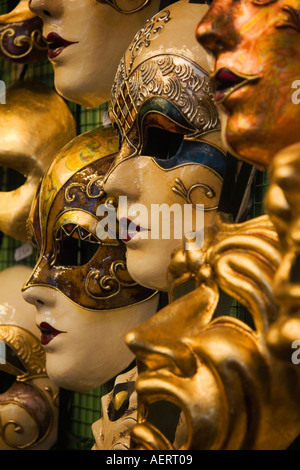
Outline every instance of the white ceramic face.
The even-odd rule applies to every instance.
[[[35,305],[37,310],[36,323],[42,331],[41,342],[46,352],[46,369],[49,376],[55,383],[63,388],[83,393],[91,390],[105,383],[126,368],[134,358],[124,341],[125,335],[134,327],[146,320],[156,312],[158,299],[156,295],[142,303],[118,310],[105,311],[85,309],[75,304],[58,291],[48,287],[33,286],[23,292],[26,301]]]
[[[126,242],[126,257],[127,269],[134,280],[144,286],[163,291],[167,291],[167,269],[174,251],[183,247],[183,240],[186,233],[184,225],[184,205],[189,204],[183,195],[188,196],[193,204],[204,204],[204,226],[210,224],[216,210],[207,210],[217,206],[222,184],[222,179],[217,173],[207,167],[194,163],[176,165],[168,170],[160,167],[153,157],[142,156],[126,159],[114,168],[110,174],[104,186],[107,194],[120,199],[121,195],[127,197],[127,212],[130,223],[135,222],[138,226],[138,231],[132,234],[132,238]],[[175,203],[182,208],[182,230],[176,233],[173,226],[179,220],[170,215],[170,233],[163,232],[163,224],[161,223],[157,237],[153,233],[157,228],[157,224],[153,225],[154,221],[151,210],[156,205],[166,204],[171,208]],[[133,213],[137,203],[147,209],[136,216],[132,219],[129,215]],[[195,220],[195,211],[193,208],[192,231],[196,231]],[[123,217],[119,207],[117,216],[120,221]],[[177,188],[181,193],[175,192],[173,188]]]
[[[67,99],[88,107],[94,107],[109,100],[110,91],[118,64],[123,54],[136,32],[144,25],[145,21],[159,9],[159,0],[153,0],[144,8],[138,12],[127,15],[120,13],[108,4],[99,2],[95,0],[31,0],[30,9],[43,19],[43,34],[50,44],[49,58],[54,68],[56,90]],[[138,7],[141,2],[137,0],[134,2]]]
[[[57,440],[58,414],[58,407],[53,398],[59,393],[58,387],[42,372],[36,373],[37,369],[35,367],[35,374],[30,376],[28,381],[22,390],[22,381],[14,383],[5,393],[5,401],[2,396],[0,415],[0,421],[2,426],[0,438],[0,450],[15,450],[22,447],[32,450],[49,450]],[[18,357],[23,364],[29,363],[36,352],[32,350],[33,343],[28,343],[25,333],[29,333],[37,339],[40,334],[35,322],[35,310],[33,306],[25,302],[21,293],[22,286],[31,272],[31,268],[20,265],[16,265],[1,271],[0,276],[0,336],[7,339],[7,343],[20,351]],[[49,412],[52,416],[52,420],[44,437],[40,442],[35,443],[40,429],[36,428],[43,419],[45,424]],[[36,419],[29,411],[39,406],[40,420]],[[13,389],[14,385],[19,386],[18,393],[22,395],[23,405],[22,407],[16,398],[17,388]],[[46,410],[42,408],[36,390],[44,397]],[[16,426],[11,424],[17,422],[23,432],[16,432]],[[44,367],[43,359],[39,356],[38,365]],[[8,338],[5,335],[5,327],[11,329]],[[45,393],[48,388],[49,394]]]

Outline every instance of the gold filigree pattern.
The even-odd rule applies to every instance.
[[[133,39],[132,43],[129,47],[129,51],[131,56],[131,60],[129,65],[128,72],[129,73],[131,72],[134,62],[136,58],[141,52],[144,47],[149,47],[152,41],[158,37],[162,32],[164,28],[164,24],[168,23],[171,19],[169,10],[163,10],[155,15],[150,19],[146,23],[144,27],[139,30]]]
[[[13,401],[11,402],[4,402],[0,403],[0,436],[3,442],[9,447],[13,449],[23,450],[31,448],[38,443],[39,439],[40,429],[38,421],[31,411],[29,407],[23,405],[23,404]],[[19,407],[21,412],[18,413],[19,419],[23,419],[23,423],[14,419],[9,419],[3,423],[3,410],[1,411],[1,407],[5,407],[5,405],[13,405]]]
[[[14,325],[1,325],[0,330],[0,340],[10,345],[10,346],[15,352],[25,367],[27,372],[23,374],[18,375],[18,380],[24,382],[30,377],[37,376],[46,376],[45,363],[45,352],[37,338],[27,331]]]
[[[30,36],[22,35],[15,37],[13,43],[16,47],[21,48],[27,45],[27,49],[25,52],[18,54],[13,54],[8,51],[5,47],[5,40],[8,38],[12,38],[17,34],[13,28],[9,27],[0,33],[0,48],[4,55],[11,59],[22,59],[27,56],[35,49],[42,51],[47,51],[47,45],[42,43],[42,34],[40,30],[35,30],[30,33]]]
[[[66,188],[65,193],[65,200],[68,202],[72,202],[75,200],[76,196],[76,192],[71,195],[70,192],[73,189],[78,188],[82,191],[85,192],[88,198],[93,199],[101,198],[104,194],[103,185],[104,176],[99,176],[97,175],[91,179],[88,184],[79,183],[76,182],[72,183]],[[93,192],[93,185],[98,186],[98,192],[96,193]]]
[[[109,275],[103,276],[100,270],[96,269],[91,270],[88,274],[86,278],[85,285],[85,290],[86,294],[96,300],[101,299],[108,299],[115,296],[119,294],[121,287],[133,287],[138,284],[130,278],[127,271],[126,264],[124,261],[114,261],[111,265],[109,271]],[[124,277],[120,276],[120,272],[126,276]],[[97,289],[99,292],[99,287],[101,292],[96,293]]]
[[[196,204],[192,201],[192,192],[197,189],[199,188],[203,189],[207,198],[211,199],[215,197],[216,197],[215,191],[209,186],[203,183],[198,183],[193,185],[188,189],[186,188],[184,184],[180,178],[176,178],[175,180],[175,184],[172,188],[172,191],[184,199],[185,199],[187,203],[192,205],[195,209],[196,208]],[[218,206],[215,206],[211,208],[204,207],[204,212],[209,211],[216,210]]]
[[[96,0],[101,3],[106,3],[112,6],[114,9],[123,14],[130,14],[135,13],[141,10],[146,6],[148,5],[151,0],[143,0],[141,4],[141,5],[134,9],[125,10],[122,8],[118,6],[118,0]]]
[[[54,407],[58,408],[59,406],[59,389],[55,394],[53,391],[52,387],[48,386],[46,386],[44,390],[46,391],[49,397],[50,395],[51,401]]]
[[[124,61],[120,62],[115,82],[113,87],[110,113],[112,120],[116,121],[124,136],[125,136],[132,127],[136,117],[143,104],[149,99],[153,97],[165,98],[175,105],[188,122],[194,131],[206,132],[220,129],[219,117],[213,101],[213,86],[210,79],[200,66],[186,58],[175,55],[163,54],[147,60],[139,65],[130,75],[126,75]]]

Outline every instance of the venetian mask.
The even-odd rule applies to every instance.
[[[299,109],[299,47],[300,43],[299,14],[300,3],[296,0],[246,1],[242,3],[216,0],[205,17],[201,21],[197,30],[198,41],[215,57],[212,73],[217,83],[216,99],[222,109],[223,119],[223,131],[227,144],[236,154],[259,167],[268,168],[270,183],[265,201],[265,208],[275,226],[281,242],[283,260],[274,278],[272,286],[276,302],[280,309],[279,321],[271,326],[268,336],[269,345],[278,358],[285,360],[288,368],[292,363],[292,351],[298,340],[300,328],[299,315],[299,187],[298,179],[299,169],[299,138],[298,133],[300,116]],[[298,368],[297,359],[294,365]]]
[[[198,26],[197,35],[199,42],[215,58],[211,73],[216,82],[216,103],[220,105],[223,118],[223,133],[227,144],[232,153],[262,169],[268,167],[275,154],[286,146],[296,143],[299,139],[298,133],[300,118],[299,108],[295,103],[293,96],[297,87],[300,39],[299,20],[299,2],[294,0],[267,0],[263,1],[249,0],[242,2],[216,0]]]
[[[0,16],[0,57],[9,61],[26,64],[37,62],[44,60],[47,56],[47,44],[42,35],[42,21],[28,9],[28,0],[21,0],[16,8],[10,12]]]
[[[32,231],[38,247],[39,257],[35,268],[24,288],[24,298],[37,307],[37,322],[42,332],[41,341],[46,351],[47,374],[57,383],[64,388],[83,392],[92,389],[106,382],[124,370],[133,359],[133,355],[126,346],[123,339],[128,330],[156,312],[157,296],[155,292],[138,286],[127,272],[125,260],[125,246],[117,239],[102,240],[98,231],[101,217],[97,215],[99,206],[107,203],[113,207],[103,190],[103,180],[118,147],[118,139],[113,129],[99,129],[82,135],[68,144],[55,158],[43,180],[40,191],[32,207],[31,223]]]
[[[6,450],[27,449],[32,450],[46,450],[51,448],[57,439],[59,389],[48,377],[45,370],[45,353],[39,342],[39,331],[35,323],[35,313],[34,308],[25,302],[21,294],[21,287],[31,271],[29,267],[19,265],[3,270],[0,274],[1,283],[0,294],[0,429],[0,450]]]
[[[219,214],[215,217],[215,225],[207,230],[205,245],[196,255],[178,250],[169,267],[172,288],[188,279],[193,280],[196,289],[176,300],[127,335],[126,340],[136,355],[139,373],[136,384],[138,399],[138,424],[131,429],[132,438],[131,448],[147,450],[239,450],[275,450],[286,449],[299,435],[298,379],[292,362],[278,361],[271,352],[267,339],[269,328],[276,324],[278,310],[272,291],[273,278],[282,261],[280,244],[274,227],[266,215],[238,224],[232,224],[229,217]],[[248,311],[249,318],[244,321],[228,314],[224,293],[240,302]]]
[[[69,109],[61,97],[49,87],[43,84],[34,82],[20,82],[7,89],[6,104],[0,107],[0,139],[1,143],[0,154],[0,165],[21,174],[25,182],[19,178],[20,185],[10,191],[0,191],[0,230],[11,237],[24,241],[29,241],[26,229],[26,224],[30,209],[33,200],[39,183],[47,168],[57,152],[76,135],[76,128],[74,119]]]
[[[183,226],[187,219],[178,219],[172,214],[160,214],[167,225],[166,232],[152,216],[152,208],[177,210],[181,216],[187,205],[191,210],[190,232],[196,234],[198,207],[202,205],[199,233],[203,233],[203,226],[211,223],[218,206],[226,157],[221,141],[218,114],[213,102],[213,88],[207,72],[208,66],[206,53],[189,32],[196,26],[195,18],[204,14],[208,7],[180,1],[163,10],[150,19],[136,35],[120,63],[112,90],[110,112],[111,119],[119,132],[122,146],[105,180],[104,187],[107,193],[119,200],[118,216],[127,250],[126,254],[127,266],[131,276],[140,284],[157,290],[167,290],[167,268],[173,251],[181,247],[189,235]],[[121,197],[126,198],[123,211],[120,203]],[[138,217],[133,214],[140,210]]]
[[[140,0],[131,1],[128,9],[128,2],[123,0],[102,1],[86,0],[31,0],[30,9],[43,19],[43,34],[49,45],[48,57],[53,65],[55,78],[55,86],[58,92],[71,101],[82,104],[87,107],[94,107],[104,102],[108,101],[112,82],[121,56],[135,33],[153,13],[159,10],[159,0],[144,1]]]
[[[93,435],[95,439],[95,443],[92,450],[128,450],[130,446],[130,430],[137,421],[137,396],[135,390],[135,384],[137,377],[137,369],[136,366],[127,372],[118,376],[115,381],[114,386],[111,392],[101,398],[102,412],[102,418],[92,424]]]

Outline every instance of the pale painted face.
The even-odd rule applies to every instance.
[[[166,291],[168,287],[167,278],[167,270],[173,252],[185,246],[185,237],[189,236],[189,232],[198,232],[198,239],[201,244],[201,236],[204,226],[211,223],[216,211],[222,185],[222,179],[219,173],[205,165],[196,162],[180,163],[180,158],[177,154],[173,159],[162,161],[146,156],[133,157],[125,160],[119,164],[113,169],[104,186],[107,193],[120,200],[120,196],[127,196],[127,218],[119,203],[117,215],[121,225],[127,229],[121,236],[125,242],[127,247],[126,256],[127,269],[134,280],[140,284],[149,288]],[[204,218],[196,214],[195,204],[204,204]],[[159,205],[162,210],[161,219],[157,219],[156,212]],[[184,212],[186,206],[190,206],[192,216]]]
[[[46,352],[46,369],[49,376],[60,387],[83,393],[91,390],[107,382],[127,367],[132,361],[134,357],[124,342],[124,338],[127,332],[147,319],[156,311],[157,303],[157,295],[144,302],[143,307],[139,304],[120,309],[102,311],[85,309],[75,304],[58,291],[48,287],[34,286],[27,289],[23,294],[26,301],[35,305],[37,311],[36,322],[41,330],[41,342]]]
[[[43,19],[43,35],[49,43],[49,52],[48,56],[54,68],[56,89],[65,98],[88,107],[94,107],[108,100],[115,73],[121,57],[134,35],[146,21],[150,17],[159,9],[159,0],[151,0],[149,4],[137,12],[129,14],[123,14],[117,11],[107,3],[94,0],[31,0],[30,9]],[[138,8],[142,4],[141,0],[132,0],[132,8]]]

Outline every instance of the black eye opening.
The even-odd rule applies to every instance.
[[[146,132],[144,145],[143,145],[141,154],[146,156],[150,156],[155,157],[161,159],[169,159],[173,157],[178,151],[181,145],[184,138],[183,134],[168,131],[168,130],[153,126],[148,128]]]
[[[24,185],[27,179],[26,176],[23,175],[16,170],[13,169],[8,167],[0,167],[0,183],[1,191],[13,191]]]
[[[55,263],[56,266],[63,266],[67,267],[78,266],[82,266],[88,263],[93,257],[99,249],[99,244],[94,238],[90,237],[93,240],[83,240],[84,236],[88,236],[88,232],[82,227],[78,227],[79,232],[80,230],[81,237],[73,236],[65,236],[57,241],[57,245],[58,251]]]
[[[20,0],[8,0],[7,11],[7,13],[9,13],[15,9],[20,2]]]

